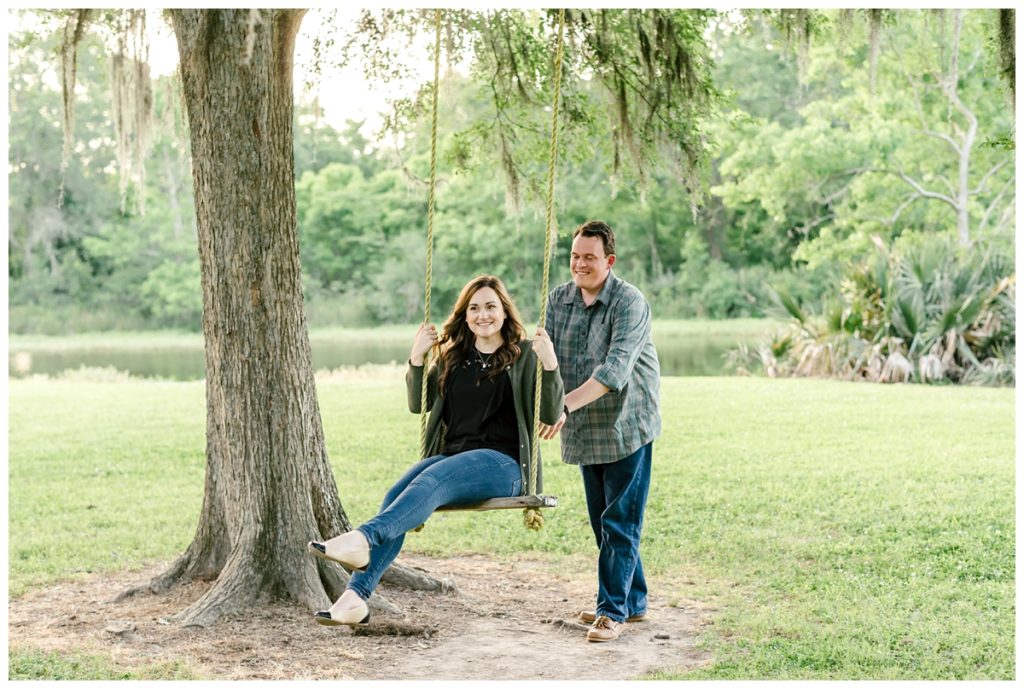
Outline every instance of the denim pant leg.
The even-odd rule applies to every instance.
[[[365,600],[369,598],[377,584],[387,565],[380,570],[380,574],[375,578],[370,575],[375,559],[388,564],[394,560],[404,543],[404,533],[397,538],[371,550],[371,561],[366,572],[356,571],[352,573],[348,587],[354,590]],[[387,491],[383,499],[379,512],[386,510],[421,472],[445,458],[444,454],[438,454],[421,460],[408,469],[404,475]]]
[[[369,598],[386,570],[397,556],[402,546],[406,532],[425,522],[437,508],[445,505],[468,504],[496,497],[509,497],[519,495],[522,489],[520,465],[511,457],[495,450],[479,449],[448,456],[439,455],[424,460],[412,468],[389,492],[379,513],[372,519],[358,527],[370,545],[370,562],[366,571],[353,573],[348,586],[365,600]]]
[[[630,616],[645,613],[647,603],[647,587],[639,554],[639,543],[650,480],[652,445],[648,444],[626,457],[614,463],[580,467],[587,501],[589,518],[599,547],[597,613],[621,622]]]

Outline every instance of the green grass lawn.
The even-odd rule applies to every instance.
[[[658,441],[642,551],[654,594],[669,602],[698,601],[714,612],[699,641],[715,661],[685,678],[906,679],[1011,679],[1014,675],[1014,390],[747,378],[668,378],[663,381],[664,434]],[[188,545],[199,513],[204,475],[204,384],[157,382],[97,383],[44,380],[9,381],[9,576],[11,596],[61,580],[169,559]],[[418,437],[418,423],[405,409],[405,391],[399,379],[320,382],[320,406],[336,479],[350,518],[357,523],[372,516],[384,491],[409,462]],[[536,534],[521,528],[519,512],[439,514],[406,547],[428,553],[482,552],[504,557],[524,551],[587,569],[596,557],[576,469],[559,464],[557,444],[544,443],[546,492],[560,496],[561,507],[546,512],[546,527]],[[17,651],[11,655],[11,678],[38,677],[39,657]],[[64,660],[67,676],[103,678],[119,671],[92,668],[89,658]],[[153,676],[176,676],[184,669],[154,668]]]
[[[9,678],[21,680],[185,680],[198,679],[183,661],[160,662],[147,666],[140,670],[127,670],[116,667],[107,657],[81,654],[62,655],[57,653],[44,653],[33,651],[11,651],[10,656]]]

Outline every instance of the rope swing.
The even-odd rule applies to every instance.
[[[475,511],[524,508],[524,522],[527,529],[536,530],[542,528],[544,521],[540,507],[557,507],[557,497],[537,495],[537,486],[539,457],[540,407],[542,387],[542,368],[539,364],[536,369],[534,412],[535,422],[532,431],[531,462],[526,495],[513,498],[497,498],[466,506],[441,507],[438,511]],[[544,328],[546,321],[546,308],[551,258],[556,237],[554,211],[554,186],[557,161],[558,122],[563,57],[565,10],[560,8],[555,56],[546,209],[545,246],[538,327]],[[439,70],[441,43],[441,10],[435,10],[435,41],[429,190],[428,203],[424,323],[429,325],[430,315],[437,136]],[[420,442],[422,457],[428,453],[426,436],[427,420],[427,376],[423,375],[421,391],[421,425]],[[424,360],[424,371],[429,366],[430,352]]]
[[[553,95],[546,208],[545,247],[538,327],[544,329],[546,322],[546,310],[551,256],[556,235],[554,227],[554,186],[557,158],[557,146],[558,120],[563,52],[563,37],[565,10],[560,8],[557,44],[555,58]],[[542,385],[542,367],[538,364],[536,372],[534,415],[535,423],[533,429],[531,450],[532,458],[528,487],[530,495],[535,495],[537,488],[537,478],[539,459],[539,421]],[[543,517],[538,507],[529,507],[524,510],[524,522],[528,529],[539,530],[543,525]]]
[[[432,108],[431,141],[428,204],[425,283],[424,316],[423,325],[429,325],[431,316],[432,272],[433,238],[435,202],[438,102],[438,89],[441,43],[441,9],[435,11],[435,33],[434,78],[432,88]],[[426,457],[428,452],[427,443],[427,375],[433,347],[425,353],[421,390],[421,405],[420,442],[421,456]]]

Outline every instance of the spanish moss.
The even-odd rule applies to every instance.
[[[852,32],[854,23],[854,9],[841,9],[838,13],[836,21],[837,37],[840,48],[845,47],[847,38]]]
[[[125,10],[118,15],[116,30],[116,48],[111,58],[111,79],[113,112],[122,214],[128,214],[128,192],[133,190],[131,212],[145,213],[144,196],[145,161],[151,139],[153,104],[152,80],[148,63],[148,41],[146,35],[145,10]]]
[[[62,159],[60,167],[60,180],[57,206],[62,208],[65,192],[65,176],[69,163],[73,138],[74,116],[74,93],[77,75],[77,48],[82,39],[91,14],[91,10],[77,10],[72,12],[64,26],[61,48],[62,74],[62,91],[64,130]]]
[[[780,9],[778,20],[784,35],[787,47],[791,47],[796,43],[797,53],[797,65],[798,81],[802,84],[806,83],[809,66],[809,51],[812,32],[812,15],[810,10],[804,9]]]

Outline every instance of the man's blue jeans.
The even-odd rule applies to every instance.
[[[522,494],[522,480],[520,466],[514,458],[495,450],[479,449],[448,456],[438,455],[426,458],[416,464],[388,491],[376,516],[357,528],[366,537],[370,547],[370,561],[366,571],[353,573],[348,586],[365,600],[369,598],[385,571],[398,555],[407,532],[424,523],[439,506],[470,504],[497,497],[513,497]]]
[[[623,623],[628,617],[645,613],[647,605],[647,588],[639,554],[639,544],[651,475],[652,447],[649,443],[630,455],[613,463],[580,466],[591,524],[600,550],[598,565],[598,586],[596,613]]]

